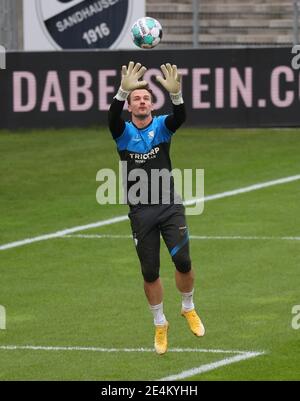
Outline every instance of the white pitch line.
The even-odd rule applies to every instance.
[[[32,351],[74,351],[91,352],[114,353],[123,353],[135,352],[139,353],[146,352],[155,352],[154,348],[111,348],[91,347],[69,346],[47,346],[17,345],[0,345],[0,350],[9,351],[31,350]],[[246,351],[230,350],[209,349],[187,348],[170,348],[167,352],[178,353],[202,353],[225,354],[233,354],[244,355],[249,353],[253,355],[253,352]]]
[[[188,237],[192,240],[251,240],[264,240],[269,241],[273,240],[280,241],[300,241],[300,237],[283,237],[261,236],[262,237],[256,236],[201,236],[191,235]],[[132,239],[132,235],[125,235],[95,234],[87,235],[89,234],[77,234],[75,235],[67,235],[61,238],[68,238],[91,239]]]
[[[252,352],[246,351],[230,350],[187,348],[172,348],[167,351],[173,353],[201,353],[224,354],[234,354],[236,355],[230,358],[226,358],[216,362],[203,365],[198,367],[183,371],[178,374],[172,375],[162,378],[156,381],[173,381],[183,379],[208,372],[228,365],[260,356],[264,355],[266,352]],[[0,345],[0,351],[38,351],[71,352],[88,352],[111,353],[151,353],[155,354],[155,350],[152,348],[110,348],[70,346],[36,346],[26,345],[22,346],[18,345]]]
[[[98,222],[66,229],[52,233],[13,242],[8,244],[0,245],[0,251],[18,247],[26,245],[33,243],[60,237],[77,232],[105,226],[121,222],[127,220],[129,216],[125,215]],[[195,199],[183,202],[185,206],[190,206],[200,202],[205,202],[213,200],[220,199],[241,194],[250,192],[274,186],[288,183],[300,180],[300,175],[295,175],[293,176],[287,177],[262,183],[255,184],[247,187],[236,189],[231,191],[223,192],[218,194],[207,196],[203,198]]]
[[[202,374],[216,369],[222,367],[230,365],[239,362],[253,358],[266,354],[262,352],[248,352],[241,355],[233,356],[235,357],[228,358],[215,362],[203,365],[198,367],[183,371],[178,374],[172,375],[160,379],[157,381],[173,381],[185,379],[193,376]]]
[[[121,235],[99,234],[90,234],[92,235],[86,234],[78,234],[74,235],[67,235],[61,238],[70,238],[89,239],[132,239],[132,235]]]
[[[237,195],[254,191],[266,188],[273,186],[280,185],[300,180],[300,175],[294,175],[296,176],[292,176],[283,178],[262,183],[255,184],[250,186],[230,191],[225,192],[218,194],[207,196],[204,198],[200,198],[187,201],[185,203],[186,206],[194,205],[195,203],[199,203],[205,201],[215,200]]]
[[[77,226],[69,229],[65,229],[51,234],[47,234],[36,237],[26,239],[3,245],[0,246],[0,250],[5,250],[26,245],[36,242],[62,237],[66,235],[94,228],[98,228],[100,227],[117,223],[127,220],[129,216],[121,216],[102,221],[81,226]]]
[[[262,236],[212,236],[196,236],[192,235],[188,237],[191,239],[200,240],[265,240],[270,241],[268,240],[285,241],[300,241],[300,237],[282,237]]]

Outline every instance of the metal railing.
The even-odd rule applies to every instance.
[[[223,2],[215,0],[147,0],[146,9],[148,14],[162,21],[164,30],[164,40],[161,46],[167,48],[201,47],[216,46],[236,47],[252,45],[257,46],[285,46],[299,43],[299,36],[300,0],[235,0]]]
[[[16,50],[23,49],[23,19],[22,6],[23,2],[20,0],[0,0],[0,45],[4,46],[8,50]]]
[[[293,0],[294,4],[294,10],[293,8],[294,14],[294,26],[293,30],[294,40],[293,44],[295,45],[299,44],[299,23],[300,5],[300,1],[298,0]]]
[[[201,0],[192,0],[193,12],[193,47],[198,49],[199,45],[199,13],[201,6]],[[299,44],[299,34],[300,28],[299,24],[300,10],[300,0],[291,0],[293,3],[293,44],[295,45]]]

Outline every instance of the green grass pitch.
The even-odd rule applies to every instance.
[[[6,308],[6,330],[0,330],[0,380],[155,380],[219,361],[235,355],[193,352],[169,352],[161,357],[152,352],[94,352],[90,350],[60,350],[7,349],[6,346],[77,347],[92,347],[121,350],[153,347],[153,323],[144,294],[137,256],[131,239],[62,237],[0,251],[0,304]],[[188,216],[190,235],[216,237],[256,237],[256,239],[223,239],[191,240],[191,255],[196,274],[195,302],[207,329],[204,339],[193,337],[180,314],[180,297],[175,288],[173,266],[163,242],[161,253],[161,274],[165,290],[165,312],[170,323],[169,348],[265,352],[264,355],[192,376],[187,380],[300,380],[300,330],[292,329],[292,308],[300,303],[300,182],[296,181],[206,203],[202,216]],[[95,129],[19,132],[0,131],[0,245],[128,214],[126,205],[99,206],[96,202],[96,172],[102,168],[118,169],[118,157],[114,143],[106,129]],[[180,129],[173,140],[171,151],[174,168],[205,168],[205,194],[210,195],[276,179],[300,174],[300,130],[212,130]],[[130,234],[129,221],[85,231],[79,234],[102,234],[126,236]],[[295,237],[287,241],[282,237]]]

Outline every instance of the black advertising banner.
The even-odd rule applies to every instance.
[[[119,86],[121,66],[131,60],[140,62],[148,68],[144,78],[149,81],[154,93],[155,113],[162,114],[171,112],[171,103],[168,95],[155,80],[155,76],[160,73],[160,64],[168,62],[177,64],[183,76],[183,91],[188,117],[186,125],[204,127],[245,127],[276,126],[300,126],[299,100],[300,88],[299,70],[292,67],[292,61],[295,56],[289,48],[246,49],[173,50],[129,51],[94,51],[27,53],[8,53],[6,63],[6,70],[0,70],[0,127],[13,129],[22,128],[72,127],[76,126],[83,127],[91,125],[106,125],[108,108]]]

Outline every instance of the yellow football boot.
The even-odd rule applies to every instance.
[[[156,353],[161,355],[165,353],[166,353],[168,344],[167,337],[168,329],[169,325],[168,322],[164,325],[159,325],[155,326],[155,341],[154,345],[155,347]]]
[[[202,323],[200,318],[196,312],[194,308],[193,310],[186,312],[183,310],[181,311],[181,315],[185,317],[191,330],[195,335],[199,337],[203,337],[205,334],[205,329],[203,324]]]

